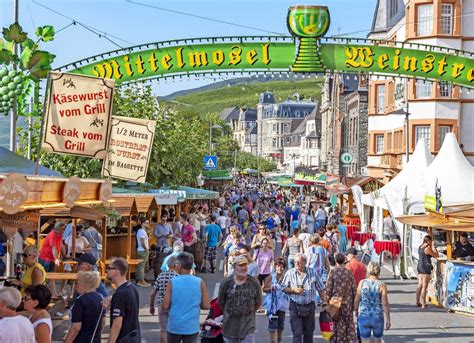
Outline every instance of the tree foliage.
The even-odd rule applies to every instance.
[[[197,176],[202,172],[204,154],[209,154],[209,145],[210,127],[215,124],[221,125],[222,129],[213,129],[212,135],[213,147],[213,154],[217,154],[219,159],[218,165],[219,169],[233,168],[235,162],[238,169],[252,168],[257,170],[257,159],[252,154],[240,151],[237,143],[233,140],[230,128],[215,115],[197,113],[191,109],[182,109],[178,110],[168,105],[160,105],[152,93],[151,88],[133,87],[123,87],[115,90],[113,111],[114,115],[128,117],[156,120],[156,128],[147,178],[147,182],[156,187],[164,185],[195,185]],[[41,156],[41,164],[66,176],[76,175],[82,177],[99,178],[101,173],[102,164],[101,160],[55,154],[43,152]],[[19,131],[20,143],[20,153],[25,156],[27,143],[27,129]],[[264,171],[273,169],[274,165],[260,158],[260,170]],[[38,141],[39,123],[33,125],[33,143]],[[36,142],[33,147],[32,158],[36,157]]]

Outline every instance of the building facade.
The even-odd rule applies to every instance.
[[[321,98],[321,154],[320,156],[322,168],[332,174],[343,176],[347,174],[353,176],[362,175],[362,168],[366,166],[366,162],[367,118],[367,81],[364,75],[360,76],[345,74],[338,74],[334,73],[325,75]],[[341,161],[341,155],[348,152],[352,157],[352,162],[344,165]]]
[[[316,107],[317,103],[311,100],[303,100],[296,94],[296,100],[289,99],[283,102],[275,103],[274,95],[270,92],[265,92],[260,95],[260,99],[257,105],[257,132],[258,136],[257,143],[257,155],[271,159],[281,164],[283,163],[284,155],[284,146],[290,144],[288,140],[291,134],[297,127],[313,110]]]
[[[368,175],[388,181],[398,173],[406,162],[405,153],[412,154],[418,140],[423,137],[434,155],[438,152],[445,136],[449,132],[455,133],[465,156],[474,164],[474,137],[473,133],[474,123],[474,99],[471,94],[447,83],[426,81],[418,79],[384,78],[371,78],[369,85],[368,126],[369,130],[368,151]],[[404,46],[410,48],[410,43],[426,44],[470,51],[474,49],[474,21],[467,19],[466,14],[474,12],[474,0],[378,0],[371,32],[367,37],[373,39],[383,39],[390,42],[384,44],[397,45],[395,41],[404,42]],[[406,113],[408,113],[408,126],[406,120]]]

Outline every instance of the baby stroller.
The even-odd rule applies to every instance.
[[[200,335],[202,343],[223,343],[224,341],[222,332],[222,328],[223,312],[218,303],[218,298],[214,298],[216,299],[211,300],[211,307],[208,315],[206,320],[201,324],[201,331]]]

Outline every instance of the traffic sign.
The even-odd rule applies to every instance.
[[[203,160],[204,162],[204,168],[202,169],[209,170],[216,170],[217,168],[217,156],[215,155],[206,155]]]
[[[343,164],[348,164],[352,163],[353,159],[353,157],[351,153],[346,152],[342,154],[341,153],[340,159]]]

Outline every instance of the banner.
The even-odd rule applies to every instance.
[[[93,75],[97,77],[112,78],[116,80],[117,84],[128,81],[170,74],[202,71],[207,70],[235,70],[239,72],[244,68],[267,70],[271,68],[286,70],[293,61],[295,48],[294,43],[284,42],[233,42],[231,43],[214,43],[163,47],[130,53],[110,58],[77,68],[72,72],[87,75]],[[208,42],[216,39],[209,38]]]
[[[453,54],[449,54],[420,49],[419,50],[394,47],[350,44],[321,44],[320,50],[321,58],[326,69],[336,70],[342,72],[380,73],[394,75],[416,76],[425,79],[431,79],[456,83],[464,85],[472,85],[474,81],[474,61],[473,59]],[[432,49],[438,48],[433,46]]]
[[[285,41],[272,41],[272,37],[259,37],[261,42],[232,42],[179,45],[131,52],[124,50],[125,54],[103,59],[89,64],[89,59],[85,60],[86,65],[73,69],[74,73],[114,79],[117,84],[129,81],[170,75],[185,76],[189,73],[206,71],[213,72],[253,71],[298,72],[298,70],[290,68],[297,58],[296,54],[298,43]],[[378,73],[396,76],[407,76],[451,82],[471,87],[474,82],[474,60],[461,53],[456,54],[430,51],[446,48],[433,46],[421,46],[417,49],[412,49],[388,46],[350,43],[351,39],[347,38],[345,43],[322,43],[318,47],[321,64],[306,72],[323,72],[327,71],[361,73]],[[400,86],[396,91],[400,93],[407,91]],[[218,38],[202,38],[208,41],[216,41]],[[403,45],[411,47],[409,43]]]
[[[42,148],[46,151],[64,154],[102,159],[106,156],[109,132],[109,123],[112,107],[115,81],[79,75],[55,72],[51,72],[48,84],[49,89],[46,107]]]
[[[145,182],[153,143],[156,121],[116,116],[112,116],[111,132],[108,153],[104,163],[102,173],[104,177],[110,177],[133,181],[143,183]]]

